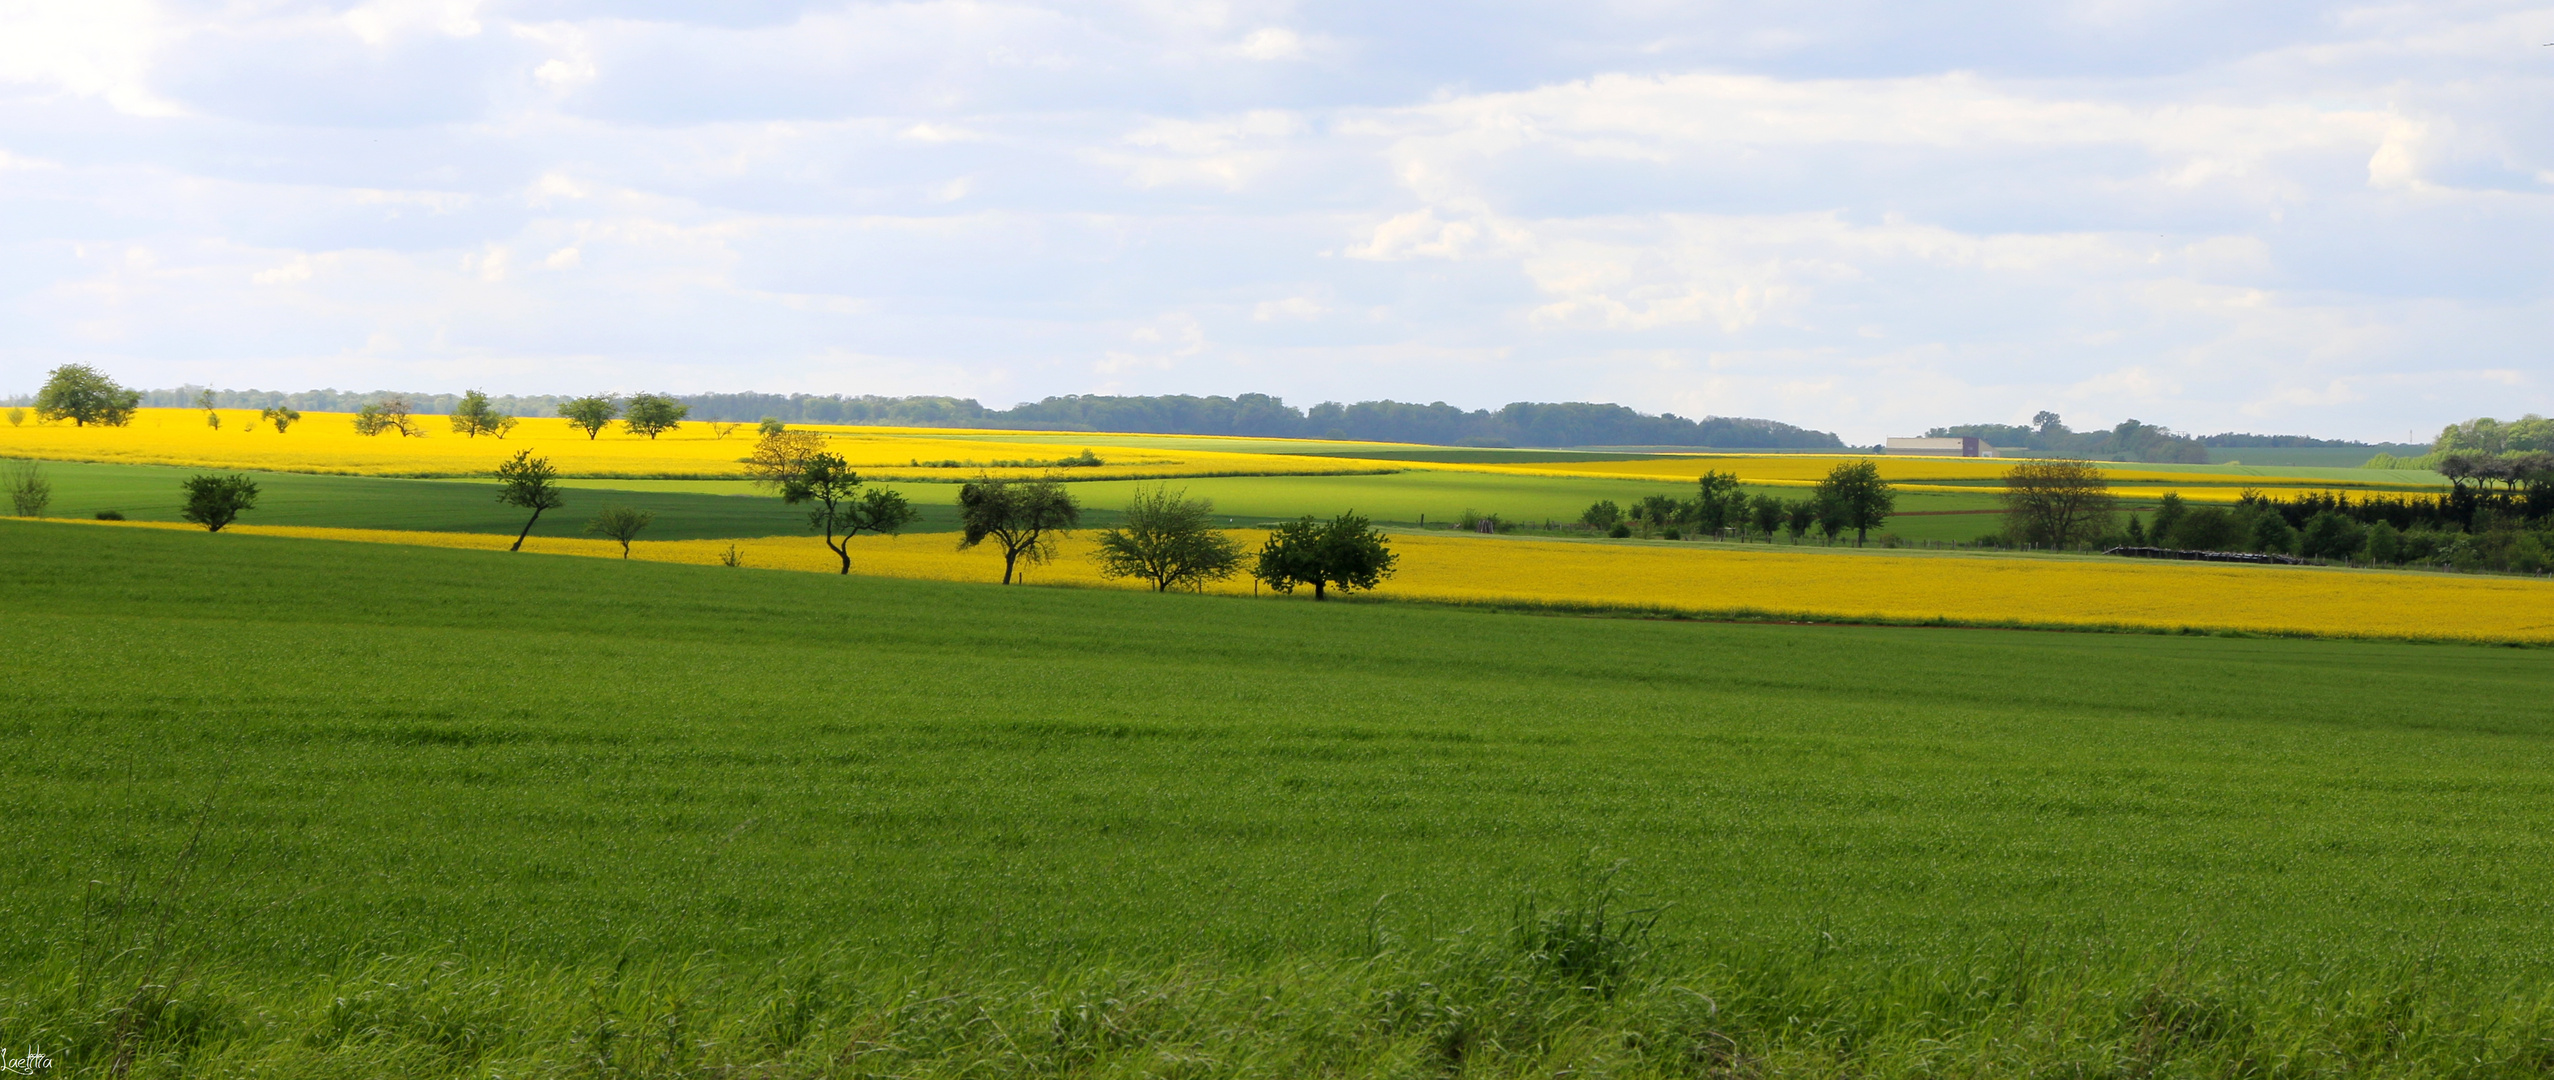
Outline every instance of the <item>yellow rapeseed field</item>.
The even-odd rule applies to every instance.
[[[253,411],[222,410],[219,429],[195,409],[143,409],[127,428],[79,427],[59,423],[0,426],[0,456],[384,476],[483,476],[519,448],[540,452],[571,478],[739,479],[757,433],[752,426],[690,422],[652,441],[612,426],[592,440],[560,418],[527,418],[505,439],[456,435],[441,415],[417,418],[424,437],[358,435],[349,414],[310,413],[283,435],[260,423]],[[1745,484],[1809,488],[1839,463],[1865,455],[1793,454],[1695,454],[1631,460],[1514,464],[1483,462],[1446,463],[1325,457],[1265,452],[1277,446],[1333,447],[1362,445],[1258,439],[1092,434],[1063,441],[1052,433],[802,426],[831,436],[833,448],[864,474],[881,480],[957,480],[985,471],[1002,476],[1042,475],[1048,466],[989,467],[995,461],[1053,462],[1088,447],[1107,463],[1068,471],[1072,479],[1121,479],[1247,475],[1331,475],[1413,470],[1592,479],[1691,480],[1708,469],[1736,473]],[[2138,469],[2112,472],[2115,494],[2148,501],[2170,491],[2198,501],[2232,502],[2246,488],[2289,498],[2312,491],[2401,489],[2399,484],[2344,480],[2310,481]],[[2012,462],[2003,460],[1869,456],[1891,482],[1908,492],[1991,493]]]
[[[505,438],[453,434],[442,415],[416,418],[424,437],[357,434],[350,414],[307,413],[283,435],[260,423],[255,411],[221,410],[222,426],[208,426],[200,409],[142,409],[129,427],[78,427],[61,423],[0,426],[0,456],[383,476],[483,476],[516,451],[528,448],[551,459],[564,475],[579,477],[739,478],[757,436],[753,425],[733,425],[723,438],[711,424],[692,422],[652,440],[607,427],[596,439],[558,418],[527,418]],[[961,480],[993,461],[1052,461],[1078,452],[1052,443],[996,441],[978,432],[798,425],[830,435],[832,448],[865,474],[891,480]],[[1167,476],[1354,473],[1398,466],[1301,456],[1116,446],[1099,435],[1088,443],[1107,464],[1070,470],[1078,479],[1122,479]],[[1042,475],[1045,467],[985,468],[995,475]]]
[[[2523,578],[2167,562],[1879,551],[1802,553],[1747,546],[1550,541],[1405,533],[1391,537],[1401,570],[1381,591],[1385,596],[1465,603],[1513,603],[1706,614],[1747,612],[1813,618],[2240,631],[2413,639],[2554,642],[2554,583]],[[990,550],[958,551],[951,533],[859,538],[853,545],[857,573],[922,579],[991,582],[1000,578],[1000,557]],[[749,569],[832,572],[833,559],[813,537],[771,537],[746,540],[638,541],[632,551],[638,559],[715,565],[733,544]],[[229,532],[502,550],[512,539],[505,536],[234,525]],[[1092,542],[1088,531],[1064,541],[1058,561],[1027,572],[1031,583],[1129,587],[1100,579],[1089,557]],[[619,545],[607,541],[535,537],[525,551],[616,558]],[[1248,596],[1255,590],[1245,578],[1211,591]],[[1265,534],[1237,529],[1234,538],[1255,549]]]
[[[1840,463],[1867,459],[1877,464],[1883,477],[1902,490],[1975,494],[1993,492],[2016,460],[1840,454],[1695,454],[1650,459],[1518,464],[1477,463],[1413,466],[1526,475],[1644,479],[1689,479],[1711,470],[1734,473],[1747,485],[1812,488]],[[2130,499],[2151,499],[2173,491],[2195,501],[2233,502],[2247,489],[2292,498],[2304,492],[2339,490],[2395,490],[2403,485],[2378,481],[2328,480],[2310,481],[2140,469],[2109,471],[2114,493]]]

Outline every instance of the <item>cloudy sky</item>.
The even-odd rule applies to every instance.
[[[55,363],[93,362],[133,385],[560,392],[654,389],[960,394],[998,405],[1060,393],[1276,393],[1302,405],[1322,400],[1612,400],[1649,411],[1774,417],[1870,441],[1940,423],[2019,420],[2048,407],[2084,427],[2135,417],[2180,428],[2396,439],[2474,415],[2554,411],[2554,8],[2453,0],[2398,4],[2175,0],[1383,3],[1269,0],[855,3],[532,0],[0,0],[0,393],[29,391]]]

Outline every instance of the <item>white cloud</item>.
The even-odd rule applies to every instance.
[[[400,36],[419,33],[437,33],[454,37],[477,36],[484,27],[476,16],[482,0],[371,0],[346,12],[341,19],[349,31],[369,45],[383,45]]]
[[[2522,241],[2554,227],[2554,77],[2518,35],[2544,18],[2522,4],[2335,6],[2268,17],[2242,10],[2116,0],[2029,10],[1633,5],[1470,12],[1411,35],[1285,0],[854,4],[780,14],[651,15],[425,0],[340,5],[0,2],[0,196],[12,210],[0,387],[31,363],[97,358],[134,383],[178,382],[217,361],[244,382],[341,381],[350,362],[379,385],[618,380],[665,386],[1000,393],[1277,391],[1296,400],[1602,398],[1676,412],[1768,415],[1871,437],[2058,406],[2072,416],[2390,436],[2497,408],[2548,385],[2540,329],[2554,313],[2554,252]]]
[[[36,84],[78,96],[103,99],[120,112],[140,116],[181,116],[183,107],[154,93],[149,84],[154,56],[177,34],[149,0],[9,0],[0,3],[0,83]]]
[[[1280,27],[1264,27],[1252,31],[1234,48],[1236,53],[1248,59],[1264,61],[1287,61],[1304,59],[1307,55],[1307,44],[1301,35],[1292,30]]]

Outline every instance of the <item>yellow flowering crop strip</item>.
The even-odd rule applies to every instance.
[[[253,411],[221,410],[222,426],[209,426],[201,409],[143,409],[128,427],[77,427],[62,423],[0,426],[0,456],[376,476],[483,476],[519,449],[533,449],[571,477],[741,478],[757,435],[753,425],[735,425],[723,439],[709,423],[691,422],[652,441],[609,427],[594,439],[558,418],[527,418],[505,439],[454,434],[443,416],[417,416],[424,437],[356,434],[349,414],[311,413],[280,435]],[[831,436],[832,449],[868,476],[901,481],[963,480],[977,475],[979,462],[1052,461],[1078,452],[1053,443],[997,441],[977,432],[798,425]],[[1073,479],[1137,479],[1164,476],[1355,474],[1402,468],[1394,464],[1289,455],[1115,446],[1097,435],[1086,442],[1107,464],[1062,470]],[[1036,476],[1057,470],[1039,466],[982,469],[998,476]]]
[[[1707,471],[1731,472],[1747,485],[1811,488],[1839,463],[1863,459],[1878,463],[1882,476],[1903,491],[1992,495],[2017,460],[1817,454],[1744,455],[1695,454],[1645,459],[1517,464],[1404,462],[1408,468],[1564,477],[1664,480],[1690,480]],[[2292,498],[2302,493],[2328,491],[2428,491],[2432,488],[2383,481],[2319,480],[2141,470],[2109,470],[2114,493],[2131,500],[2151,500],[2171,491],[2194,501],[2233,502],[2247,489]]]
[[[2408,572],[1886,551],[1787,551],[1771,546],[1553,541],[1403,533],[1391,537],[1401,568],[1380,595],[1441,602],[1830,620],[2248,632],[2339,637],[2554,643],[2554,582],[2523,578]],[[986,550],[959,552],[950,533],[854,540],[855,573],[917,579],[992,582],[1000,576],[1000,557]],[[642,560],[717,565],[732,545],[750,569],[832,572],[836,564],[813,537],[769,537],[741,540],[638,541],[632,555]],[[498,550],[512,542],[508,536],[234,525],[228,532]],[[1091,532],[1066,539],[1056,562],[1028,569],[1030,583],[1130,587],[1100,578],[1090,560]],[[534,536],[526,552],[618,558],[617,543]],[[1253,585],[1245,579],[1220,584],[1209,591],[1250,596]],[[1255,549],[1265,533],[1234,529],[1233,538]],[[187,528],[163,523],[122,523],[121,527]]]

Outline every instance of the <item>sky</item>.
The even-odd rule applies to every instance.
[[[1392,3],[1271,0],[848,3],[504,0],[0,0],[0,393],[30,393],[55,364],[92,363],[131,386],[565,393],[737,391],[962,395],[997,407],[1063,393],[1275,393],[1296,404],[1385,398],[1489,408],[1513,400],[1608,400],[1650,412],[1778,418],[1866,443],[1947,423],[2020,422],[2047,408],[2081,430],[2133,418],[2174,427],[2401,441],[2472,416],[2554,411],[2554,5],[2162,0]]]

